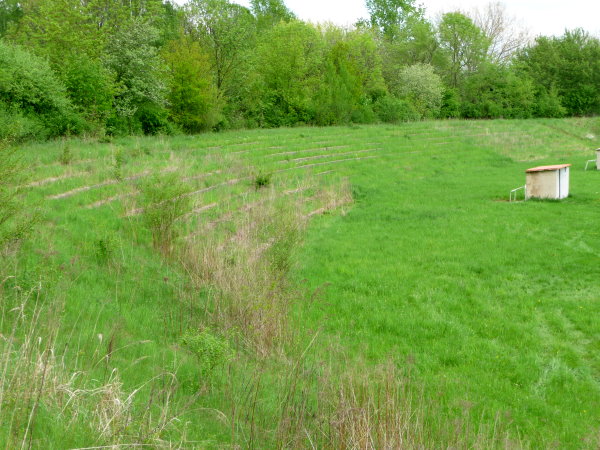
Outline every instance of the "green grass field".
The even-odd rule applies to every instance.
[[[597,281],[600,250],[600,171],[582,169],[600,145],[600,119],[423,122],[396,125],[239,131],[190,137],[125,138],[103,143],[74,140],[32,145],[18,149],[28,177],[23,183],[23,210],[38,212],[38,225],[18,250],[6,253],[0,270],[3,337],[0,398],[0,441],[7,447],[65,448],[141,444],[163,447],[359,447],[347,429],[330,438],[338,412],[325,416],[326,391],[348,376],[366,377],[366,390],[390,392],[376,374],[386,370],[409,383],[406,391],[392,393],[413,398],[418,435],[406,441],[373,440],[394,447],[539,447],[597,448],[600,442],[600,286]],[[510,190],[524,184],[526,167],[571,162],[571,197],[562,201],[507,202]],[[374,410],[384,410],[375,393]],[[373,413],[374,422],[389,420]]]

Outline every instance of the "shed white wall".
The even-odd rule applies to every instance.
[[[569,167],[558,170],[558,178],[559,176],[558,185],[558,198],[561,199],[568,197],[569,193]]]

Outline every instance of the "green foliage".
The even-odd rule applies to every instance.
[[[12,34],[13,39],[20,43],[29,47],[37,54],[48,58],[53,68],[58,71],[62,69],[65,59],[84,56],[98,58],[103,50],[106,36],[96,22],[90,16],[89,11],[93,1],[88,4],[75,0],[40,0],[23,2],[23,18]]]
[[[557,94],[561,104],[565,107],[568,114],[573,115],[598,114],[600,110],[600,40],[579,29],[572,31],[566,31],[562,37],[538,37],[533,45],[527,48],[518,56],[518,66],[528,74],[543,93],[540,98],[542,102],[550,101],[556,105],[553,94]],[[556,108],[552,106],[551,110],[557,112]],[[540,110],[547,110],[545,106]]]
[[[533,84],[529,78],[524,76],[519,76],[512,69],[491,65],[487,65],[477,73],[472,75],[465,79],[462,89],[462,116],[466,118],[530,118],[534,112],[534,91]]]
[[[68,95],[73,104],[85,119],[99,127],[103,127],[112,113],[115,88],[112,75],[101,63],[82,54],[63,60],[61,71]]]
[[[203,376],[210,376],[216,367],[225,365],[235,357],[235,352],[227,339],[212,333],[206,329],[199,331],[191,329],[184,333],[180,340],[181,345],[194,354],[198,359],[200,371]]]
[[[251,0],[252,11],[257,21],[257,29],[262,30],[267,29],[272,27],[280,22],[288,22],[296,18],[293,12],[287,8],[283,0]]]
[[[295,21],[288,23],[280,23],[261,36],[255,53],[254,68],[256,75],[252,83],[250,99],[255,98],[253,104],[248,105],[248,109],[253,111],[261,125],[272,127],[293,125],[300,122],[309,123],[314,119],[314,112],[311,99],[322,83],[321,73],[324,50],[324,43],[322,38],[314,27]]]
[[[271,183],[271,179],[272,175],[270,174],[258,174],[254,179],[253,184],[255,189],[258,190],[262,188],[268,187]]]
[[[416,65],[406,67],[401,70],[398,77],[398,85],[391,90],[393,94],[410,102],[421,117],[429,118],[436,117],[439,115],[443,94],[443,84],[440,77],[434,72],[434,68],[430,65],[422,64],[414,64]]]
[[[461,105],[460,96],[457,90],[449,88],[444,90],[442,100],[442,104],[440,110],[440,117],[449,119],[454,118],[459,118],[461,111]]]
[[[326,65],[323,81],[314,99],[315,123],[322,126],[349,122],[360,101],[360,87],[355,76],[350,72],[347,61],[347,52],[343,49],[344,45],[340,44],[333,49]]]
[[[189,196],[187,196],[188,188],[179,178],[176,174],[161,176],[155,176],[140,184],[141,196],[141,206],[143,210],[143,220],[146,226],[151,231],[153,246],[165,254],[170,254],[173,249],[174,241],[178,234],[177,221],[190,211],[192,205]]]
[[[124,124],[119,124],[119,119],[125,121],[129,132],[137,131],[139,126],[146,134],[156,134],[163,124],[166,113],[165,107],[167,94],[164,68],[155,45],[159,35],[155,28],[138,19],[133,21],[124,28],[117,31],[112,37],[107,46],[105,64],[115,75],[116,84],[115,101],[116,121],[114,125],[117,129]]]
[[[437,25],[426,18],[424,9],[412,0],[366,0],[369,18],[360,20],[355,27],[345,28],[332,24],[313,25],[298,20],[282,0],[251,0],[249,8],[230,0],[192,0],[181,6],[176,2],[157,0],[0,0],[0,53],[0,124],[0,139],[40,139],[84,132],[97,135],[197,133],[212,130],[303,125],[330,125],[360,122],[411,120],[415,117],[560,117],[566,115],[591,115],[600,113],[600,40],[581,30],[567,31],[563,37],[538,37],[534,43],[515,55],[524,38],[510,26],[501,7],[493,4],[474,20],[459,12],[444,13]],[[381,100],[390,94],[405,102]]]
[[[420,120],[420,114],[414,107],[411,102],[390,96],[385,96],[378,99],[373,105],[373,109],[380,121],[387,123],[393,123]]]
[[[372,122],[374,118],[371,107],[373,101],[386,93],[386,89],[382,74],[381,59],[377,51],[377,45],[373,34],[367,30],[358,30],[346,32],[334,27],[325,27],[322,32],[325,38],[327,50],[321,85],[314,98],[315,122],[319,125],[328,125],[353,121],[364,123]]]
[[[0,3],[0,38],[2,38],[7,32],[10,26],[19,22],[23,15],[23,10],[21,4],[18,0],[2,0]]]
[[[43,139],[48,135],[44,126],[41,120],[33,115],[26,116],[20,108],[16,105],[8,106],[0,100],[0,144],[6,142],[20,142],[32,139]]]
[[[422,17],[423,11],[420,7],[416,6],[414,0],[366,0],[366,6],[370,16],[371,25],[378,28],[388,39],[394,39],[398,33],[402,30],[408,20],[415,17]]]
[[[186,4],[186,19],[191,30],[209,50],[212,60],[212,64],[217,87],[220,93],[225,93],[234,87],[230,84],[236,67],[240,65],[246,57],[246,51],[253,42],[255,34],[255,20],[251,13],[248,9],[228,0],[192,0]]]
[[[170,74],[169,93],[168,98],[171,119],[189,134],[212,129],[220,120],[220,101],[216,87],[213,82],[210,63],[208,56],[198,42],[193,41],[188,37],[182,35],[176,40],[170,42],[162,52],[162,56],[168,66]]]
[[[539,91],[536,96],[535,103],[533,108],[535,117],[561,118],[567,116],[567,110],[561,103],[557,90],[554,88],[547,92],[545,88],[541,86],[538,86]]]
[[[448,61],[448,66],[445,70],[445,75],[446,81],[450,87],[455,88],[459,86],[465,75],[477,71],[481,63],[485,61],[490,42],[481,29],[476,26],[470,18],[458,12],[453,12],[444,14],[439,26],[439,35],[440,45]]]
[[[20,46],[9,44],[0,39],[0,108],[4,109],[4,113],[18,117],[28,117],[42,125],[43,129],[43,136],[36,137],[51,137],[58,136],[68,131],[76,133],[82,129],[82,123],[79,117],[75,114],[68,98],[65,87],[55,75],[46,61],[28,52]],[[31,129],[38,128],[29,124],[22,124],[26,128]],[[17,135],[24,136],[30,133],[17,131]]]

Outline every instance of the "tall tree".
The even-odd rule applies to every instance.
[[[322,35],[313,27],[301,22],[293,21],[289,23],[280,23],[267,32],[261,35],[253,58],[254,72],[251,94],[247,99],[251,103],[248,107],[261,125],[270,126],[292,125],[298,122],[310,123],[314,118],[314,112],[312,98],[322,84],[322,78],[325,47]]]
[[[31,48],[37,53],[47,57],[55,67],[60,67],[65,57],[84,54],[97,59],[101,54],[105,43],[105,36],[97,27],[89,13],[85,4],[78,0],[25,0],[22,5],[24,14],[17,28],[12,31],[12,39]]]
[[[251,0],[251,8],[253,13],[257,20],[257,29],[265,29],[270,28],[280,22],[288,22],[296,18],[293,12],[287,8],[283,0]]]
[[[213,81],[209,58],[204,49],[202,49],[197,41],[193,41],[189,36],[182,35],[176,40],[170,41],[162,51],[163,58],[167,64],[170,73],[168,101],[171,118],[174,122],[182,127],[185,132],[194,133],[212,128],[219,120],[219,109],[220,103],[217,91]]]
[[[500,2],[493,2],[488,4],[481,9],[477,8],[468,14],[489,40],[488,55],[492,62],[502,64],[508,64],[515,53],[529,43],[531,39],[529,33],[524,27],[520,26],[516,18],[508,15],[505,5]]]
[[[366,0],[366,6],[370,16],[370,22],[372,26],[377,28],[388,38],[393,39],[406,24],[409,18],[423,16],[423,10],[419,7],[415,6],[414,0]]]
[[[21,19],[23,15],[23,11],[21,3],[17,0],[0,0],[0,37],[4,36],[8,30],[10,25],[17,23]]]
[[[245,56],[245,52],[254,39],[255,33],[255,20],[249,9],[225,0],[192,0],[186,6],[187,27],[189,32],[198,37],[210,52],[217,88],[222,92],[227,91],[228,84],[236,67]]]
[[[166,101],[165,69],[155,44],[159,37],[158,31],[141,19],[135,19],[127,27],[123,28],[112,36],[107,46],[105,61],[106,66],[114,73],[117,85],[116,89],[115,106],[118,116],[125,119],[130,132],[132,132],[134,124],[133,117],[143,108],[160,111],[164,108]]]
[[[439,25],[439,33],[440,45],[448,57],[449,65],[446,71],[447,82],[451,87],[456,88],[460,83],[463,77],[467,74],[475,72],[479,66],[486,58],[487,50],[489,46],[489,40],[484,34],[482,30],[475,25],[471,19],[459,12],[445,13]]]

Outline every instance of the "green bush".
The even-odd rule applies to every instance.
[[[269,186],[271,183],[271,174],[260,174],[255,177],[255,178],[253,183],[256,190]]]
[[[421,116],[419,113],[411,103],[405,100],[396,98],[390,96],[386,96],[378,99],[373,106],[373,110],[381,122],[391,123],[402,122],[419,120]]]
[[[402,69],[398,77],[399,85],[394,89],[393,93],[400,98],[404,98],[412,104],[421,117],[431,118],[438,117],[442,103],[443,93],[443,84],[441,78],[434,72],[434,68],[428,64],[423,64],[419,63]]]
[[[163,107],[159,105],[151,103],[145,103],[138,108],[134,117],[135,121],[139,123],[142,132],[146,135],[166,134],[170,134],[170,129],[167,117],[167,110]]]
[[[472,75],[465,79],[462,89],[462,103],[461,108],[463,117],[475,119],[484,118],[528,118],[532,116],[534,104],[534,89],[533,84],[529,77],[507,68],[491,65],[483,66],[478,73]]]
[[[100,63],[82,55],[66,61],[62,71],[62,75],[67,91],[69,98],[77,109],[86,120],[99,126],[104,127],[108,118],[111,114],[114,94],[114,88],[112,76]]]
[[[11,107],[7,106],[4,102],[0,101],[0,142],[18,142],[30,139],[42,139],[46,137],[46,131],[42,122],[34,117],[25,116],[16,106]]]
[[[27,136],[33,134],[37,137],[53,137],[61,135],[67,132],[78,133],[84,128],[84,122],[75,112],[68,98],[66,89],[45,60],[34,55],[19,46],[10,44],[0,40],[0,101],[4,106],[4,115],[7,112],[22,122],[25,128],[35,132],[17,132],[17,134]],[[37,123],[42,126],[42,130],[32,124]],[[22,118],[30,118],[31,122],[23,121]]]
[[[190,211],[192,204],[188,195],[186,185],[174,174],[164,176],[155,176],[140,185],[143,214],[143,219],[152,236],[153,246],[165,254],[170,254],[173,248],[174,241],[178,234],[176,224],[178,220]]]
[[[221,119],[221,107],[217,89],[214,83],[209,58],[205,50],[195,41],[188,37],[181,36],[178,40],[171,41],[162,51],[162,56],[168,67],[170,75],[169,84],[169,110],[171,119],[184,130],[190,134],[212,129]]]
[[[562,104],[556,90],[552,89],[548,92],[542,88],[536,97],[534,109],[534,114],[536,117],[555,118],[560,118],[566,116],[567,112],[566,108]]]
[[[442,104],[440,110],[440,117],[449,119],[452,118],[456,118],[460,117],[460,97],[456,89],[446,89],[443,94],[442,100]]]
[[[233,358],[235,354],[228,341],[224,338],[211,333],[207,330],[200,331],[192,330],[188,330],[181,338],[180,343],[198,358],[201,373],[205,376],[209,376],[214,369],[219,366],[225,364]]]

